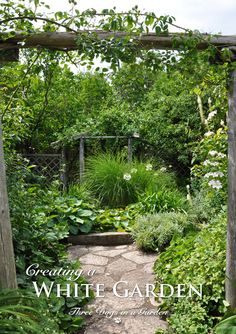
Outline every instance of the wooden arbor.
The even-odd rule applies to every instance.
[[[229,133],[228,140],[228,222],[227,235],[227,253],[226,284],[226,299],[233,310],[236,306],[236,70],[233,70],[229,79],[230,86],[229,95],[228,129]],[[1,268],[0,277],[0,285],[7,287],[15,287],[15,267],[11,237],[11,233],[6,188],[6,183],[2,145],[0,138],[0,170],[1,174],[0,181],[0,189],[1,193],[0,200],[0,234],[1,244],[0,264]],[[76,50],[76,39],[80,33],[84,33],[84,31],[79,31],[75,33],[71,32],[35,33],[26,35],[18,33],[12,38],[0,42],[0,51],[6,51],[11,50],[12,55],[11,60],[16,60],[19,48],[45,48],[64,51]],[[157,35],[150,33],[133,38],[138,47],[145,49],[177,49],[182,44],[184,39],[189,37],[182,34]],[[206,34],[202,34],[196,46],[197,49],[202,50],[211,45],[221,48],[227,48],[232,51],[232,56],[231,61],[236,61],[235,53],[236,51],[236,36],[218,36],[212,37]],[[121,37],[126,35],[125,31],[116,33],[112,32],[96,31],[98,38],[102,40],[111,37]],[[4,53],[1,58],[6,61],[6,54]]]
[[[77,135],[79,136],[74,136],[74,140],[75,139],[79,140],[79,156],[80,176],[80,182],[82,181],[85,168],[84,155],[84,148],[86,139],[125,139],[127,140],[127,144],[128,152],[127,151],[128,157],[128,162],[132,162],[132,157],[133,153],[132,146],[132,139],[134,138],[138,138],[139,136],[128,137],[126,136],[93,136]]]

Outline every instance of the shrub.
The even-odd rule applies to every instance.
[[[95,194],[104,206],[113,207],[124,207],[139,200],[140,196],[144,197],[145,192],[151,194],[154,192],[163,191],[169,189],[177,189],[176,181],[173,174],[160,170],[154,171],[151,163],[142,164],[144,163],[133,162],[132,164],[127,163],[122,155],[114,156],[107,154],[98,156],[90,158],[88,161],[88,169],[86,173],[86,178],[88,186]],[[176,190],[176,206],[180,195]],[[175,199],[172,195],[172,201]]]
[[[75,224],[83,228],[94,214],[89,205],[75,198],[67,196],[62,196],[56,183],[49,189],[43,189],[37,184],[27,184],[26,179],[29,173],[28,168],[25,172],[25,167],[21,165],[20,169],[16,168],[17,173],[7,174],[11,178],[8,183],[9,187],[9,195],[14,247],[16,259],[17,279],[20,288],[23,288],[28,290],[32,289],[32,278],[26,275],[26,268],[33,263],[39,263],[41,269],[68,267],[72,269],[78,269],[79,264],[77,262],[69,263],[65,244],[63,242],[65,238],[69,236],[69,229]],[[71,307],[81,307],[90,299],[85,296],[85,292],[81,288],[79,292],[80,298],[68,298],[64,296],[58,299],[54,291],[47,300],[47,307],[52,317],[54,317],[60,329],[69,333],[75,333],[82,325],[84,320],[80,317],[74,317],[66,314]],[[53,281],[53,277],[46,277],[38,276],[33,278],[42,285],[42,281],[49,285]],[[65,277],[58,277],[56,283],[64,285],[67,282]],[[79,285],[86,282],[81,276],[76,282]],[[82,220],[74,223],[74,218]]]
[[[184,333],[193,334],[199,333],[206,334],[210,331],[224,313],[226,309],[223,303],[224,297],[225,263],[226,214],[223,212],[211,221],[211,224],[205,225],[199,233],[192,233],[183,239],[178,237],[172,240],[170,246],[160,256],[158,260],[155,264],[155,270],[157,281],[167,283],[171,285],[182,284],[203,285],[203,299],[195,297],[190,300],[182,300],[173,297],[166,300],[163,306],[167,307],[172,310],[172,314],[168,320],[170,325],[169,333],[184,334]]]
[[[162,249],[166,247],[173,237],[175,235],[184,235],[188,229],[192,226],[188,221],[188,216],[184,213],[166,212],[168,213],[162,213],[144,216],[137,219],[137,221],[132,228],[131,233],[137,244],[141,248],[147,251],[153,251],[158,248]]]
[[[222,125],[216,132],[211,131],[207,132],[203,139],[199,143],[195,149],[193,160],[194,164],[191,171],[192,175],[193,183],[194,188],[203,189],[208,197],[217,197],[218,201],[217,205],[222,206],[226,202],[227,194],[227,163],[228,165],[227,156],[227,130],[226,126]]]
[[[186,197],[180,192],[178,190],[172,189],[172,191],[168,190],[162,190],[146,195],[140,196],[139,202],[140,204],[140,208],[141,212],[145,213],[156,213],[160,212],[177,211],[182,211],[187,209],[187,204]]]
[[[210,196],[206,191],[202,189],[202,190],[194,194],[196,195],[192,198],[192,205],[190,205],[187,211],[193,223],[199,224],[203,224],[210,223],[211,219],[212,219],[218,215],[222,209],[226,208],[226,206],[222,206],[222,198],[219,193],[214,193]]]
[[[128,164],[121,155],[115,156],[108,154],[98,156],[88,159],[88,169],[86,173],[86,179],[95,194],[104,206],[108,206],[112,208],[117,207],[124,207],[131,203],[137,202],[139,194],[145,192],[149,189],[154,187],[156,180],[150,164],[145,165],[138,163]]]

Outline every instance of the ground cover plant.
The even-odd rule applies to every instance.
[[[170,308],[171,314],[168,320],[170,327],[168,333],[187,333],[191,334],[198,333],[209,333],[210,331],[224,314],[227,309],[224,303],[224,288],[225,266],[225,253],[226,217],[225,212],[223,212],[202,228],[200,232],[192,232],[183,239],[176,236],[171,242],[170,246],[161,255],[155,265],[155,271],[158,282],[162,281],[171,284],[187,284],[188,282],[192,284],[203,284],[203,298],[182,299],[173,297],[165,301],[165,306]]]

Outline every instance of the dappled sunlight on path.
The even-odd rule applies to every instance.
[[[152,268],[158,254],[149,254],[139,251],[135,245],[109,246],[71,246],[69,249],[70,258],[80,260],[84,274],[89,283],[93,284],[93,289],[98,296],[91,302],[88,308],[91,315],[86,316],[87,327],[80,333],[89,334],[135,334],[139,333],[146,334],[154,334],[157,328],[166,328],[166,323],[160,319],[161,312],[151,292],[145,292],[152,289],[151,285],[155,282]],[[93,276],[88,276],[89,270],[96,270]]]

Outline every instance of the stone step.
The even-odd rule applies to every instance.
[[[71,243],[74,245],[89,245],[108,246],[123,245],[132,244],[134,241],[131,236],[130,233],[124,232],[106,232],[102,233],[91,233],[83,235],[70,236],[68,239],[69,243]]]

